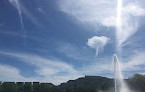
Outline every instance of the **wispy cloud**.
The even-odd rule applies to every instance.
[[[125,43],[128,39],[129,38],[133,35],[138,31],[139,24],[138,20],[140,16],[144,16],[145,14],[145,10],[138,5],[134,3],[130,3],[122,7],[123,8],[122,10],[121,21],[122,21],[120,29],[116,31],[117,45],[119,46],[121,46],[127,43]]]
[[[145,53],[143,52],[136,52],[135,54],[130,57],[132,57],[129,61],[125,63],[121,63],[121,68],[122,66],[123,71],[144,71],[145,69],[145,68],[143,68],[145,64]]]
[[[5,55],[12,56],[18,60],[22,62],[24,62],[28,64],[36,66],[38,68],[35,70],[34,71],[39,75],[43,77],[33,77],[30,79],[34,80],[53,82],[53,83],[58,84],[64,82],[65,82],[70,79],[74,79],[80,77],[81,75],[77,72],[78,71],[74,69],[72,65],[66,63],[60,60],[54,59],[47,59],[33,54],[29,54],[15,53],[4,52],[0,52],[0,53]],[[17,75],[19,76],[21,75],[18,75],[19,74],[18,70],[16,71]]]
[[[51,82],[55,84],[57,84],[68,81],[69,80],[75,79],[86,75],[98,75],[106,73],[108,73],[109,71],[110,75],[112,71],[110,67],[112,66],[110,62],[107,63],[105,62],[109,60],[107,59],[98,59],[98,61],[96,62],[90,63],[84,66],[79,67],[79,69],[74,69],[73,65],[68,64],[57,59],[48,59],[32,54],[24,53],[26,54],[19,53],[1,52],[0,53],[1,54],[5,55],[10,56],[21,62],[24,62],[31,65],[36,66],[36,69],[33,70],[40,76],[30,77],[25,77],[21,75],[21,71],[19,69],[12,66],[6,65],[0,65],[0,72],[2,77],[5,77],[0,79],[2,79],[2,81],[34,81],[47,82]],[[12,74],[13,74],[13,76],[9,76]],[[108,61],[112,62],[111,60]],[[2,66],[4,67],[1,67]],[[6,73],[3,73],[4,72]]]
[[[87,47],[79,47],[70,43],[63,42],[59,44],[57,50],[60,54],[61,53],[70,58],[73,59],[77,60],[81,62],[84,61],[82,62],[89,61],[90,63],[90,59],[93,60],[95,59],[93,54],[92,54],[88,51]]]
[[[9,0],[9,1],[18,11],[20,19],[21,26],[24,30],[22,31],[26,31],[25,30],[23,22],[22,13],[19,0]]]
[[[104,46],[108,43],[109,40],[110,39],[104,36],[99,36],[101,37],[95,36],[89,39],[88,40],[88,44],[87,42],[88,46],[90,46],[92,49],[93,47],[96,51],[96,57],[100,51],[103,50]]]
[[[20,75],[20,73],[19,69],[16,68],[8,65],[0,64],[0,71],[1,81],[31,81],[29,79],[25,78],[24,77]]]
[[[102,20],[102,24],[108,27],[115,26],[116,26],[116,17],[112,16],[105,18]]]
[[[102,26],[112,27],[116,27],[116,22],[117,0],[82,0],[76,1],[78,0],[59,0],[59,2],[60,10],[64,12],[69,15],[73,16],[74,17],[80,21],[85,24],[89,24],[88,23],[98,28],[98,23],[104,25]],[[145,10],[138,4],[140,3],[132,2],[123,2],[122,13],[122,19],[121,17],[122,23],[122,29],[121,31],[117,31],[116,34],[117,42],[118,46],[121,46],[127,43],[124,43],[137,31],[139,24],[138,20],[140,16],[144,16],[145,14]]]
[[[134,3],[129,3],[128,5],[124,7],[123,11],[127,13],[131,14],[135,16],[144,16],[145,14],[145,10],[138,5]]]
[[[115,6],[116,1],[114,0],[84,0],[86,1],[82,0],[78,0],[80,1],[74,0],[59,0],[59,3],[58,3],[60,7],[61,11],[62,11],[68,14],[73,16],[83,23],[90,23],[94,26],[99,23],[104,24],[104,18],[107,18],[115,15],[116,13],[115,14],[116,10],[115,11],[116,7],[115,9],[116,4]]]
[[[27,34],[25,33],[27,33],[25,29],[25,27],[23,21],[22,13],[20,5],[19,0],[9,0],[10,3],[15,7],[17,7],[15,8],[19,11],[18,12],[20,19],[21,29],[23,30],[21,30],[24,34],[24,38],[26,39]]]
[[[127,60],[123,61],[125,62],[120,61],[122,72],[125,74],[124,77],[129,77],[133,75],[135,73],[141,73],[143,74],[145,70],[144,65],[145,67],[145,52],[140,52],[142,51],[138,52],[132,53],[134,55],[128,56]],[[105,74],[107,77],[109,73],[111,76],[112,74],[111,78],[113,75],[113,62],[112,57],[107,58],[105,57],[103,58],[97,59],[96,62],[94,62],[90,64],[87,65],[87,67],[82,67],[83,72],[82,70],[82,72],[86,75],[88,74],[91,75],[98,74],[100,75]]]
[[[3,30],[2,32],[0,29],[0,33],[5,34],[16,36],[20,37],[24,37],[25,39],[25,36],[17,32],[7,31]]]
[[[96,62],[88,63],[87,65],[79,67],[80,68],[76,70],[73,66],[73,65],[66,63],[65,62],[55,58],[47,59],[49,58],[44,58],[34,54],[26,53],[18,53],[2,52],[1,50],[0,54],[7,55],[5,56],[10,56],[14,58],[19,61],[24,62],[28,64],[32,65],[36,67],[36,69],[32,69],[38,74],[38,76],[32,77],[25,77],[21,75],[21,70],[15,67],[7,65],[4,65],[0,64],[1,81],[32,81],[49,82],[53,82],[51,83],[57,84],[68,81],[69,80],[75,79],[82,76],[87,75],[102,75],[109,76],[109,77],[113,76],[113,70],[112,57],[107,57],[109,58],[104,57],[100,58],[97,58]],[[128,72],[135,71],[133,72],[140,71],[144,71],[145,69],[145,68],[141,67],[145,65],[145,53],[143,52],[138,53],[137,51],[137,53],[131,56],[128,62],[122,62],[121,65],[123,72]]]
[[[111,76],[112,75],[113,77],[113,67],[112,60],[110,59],[105,59],[107,60],[102,61],[104,60],[98,61],[100,60],[96,60],[96,62],[94,62],[90,64],[89,64],[86,66],[82,67],[82,73],[85,75],[101,75],[105,76],[103,75],[107,76]],[[109,61],[111,62],[106,62]],[[97,63],[100,62],[102,63]]]
[[[72,0],[59,0],[58,5],[60,6],[60,10],[70,15],[73,15],[75,17],[80,21],[93,24],[94,22],[96,27],[96,23],[100,23],[104,25],[105,26],[116,26],[116,15],[117,1],[115,0],[93,0],[89,1],[79,0],[80,1]],[[128,20],[128,16],[131,14],[135,16],[144,16],[145,12],[143,8],[142,8],[137,4],[134,2],[131,3],[126,4],[128,5],[123,6],[123,12],[125,17],[121,18],[124,20],[126,20],[125,16]]]
[[[23,22],[23,17],[22,17],[24,13],[37,27],[43,28],[41,24],[39,23],[35,17],[35,15],[34,17],[30,11],[28,11],[28,10],[24,5],[23,7],[22,1],[18,0],[9,0],[9,2],[18,10],[19,18],[20,16],[21,27],[25,30],[24,26],[25,24]]]

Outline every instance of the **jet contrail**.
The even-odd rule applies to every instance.
[[[22,30],[23,33],[24,31],[25,44],[26,46],[26,33],[27,33],[25,29],[25,26],[24,26],[22,14],[20,4],[18,0],[9,0],[9,1],[18,11],[19,16],[20,18],[20,22]]]

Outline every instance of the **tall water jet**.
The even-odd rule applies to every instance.
[[[121,69],[118,58],[116,54],[115,53],[113,58],[114,62],[114,74],[115,88],[115,92],[130,92],[130,91],[125,83],[123,79],[123,76],[121,72]],[[117,43],[116,41],[117,45],[116,47],[117,51],[121,52],[121,46],[124,41],[122,38],[122,31],[124,31],[126,30],[123,30],[122,19],[122,14],[123,0],[117,0],[117,9],[116,24],[116,35]]]
[[[116,54],[115,53],[113,58],[114,64],[114,74],[115,88],[115,92],[130,92],[128,88],[123,79],[122,73],[121,72],[121,68],[119,63],[118,58]]]
[[[119,39],[121,39],[122,27],[122,5],[123,1],[121,0],[117,0],[117,10],[116,23],[116,33],[117,45],[117,49],[120,50],[121,48],[120,47],[122,43],[123,42]]]

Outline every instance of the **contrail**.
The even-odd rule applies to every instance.
[[[20,4],[18,0],[9,0],[9,1],[18,11],[19,16],[20,18],[20,22],[22,30],[22,31],[24,34],[25,42],[25,46],[26,44],[26,38],[27,36],[26,35],[27,33],[25,29],[25,26],[24,26],[22,14]]]

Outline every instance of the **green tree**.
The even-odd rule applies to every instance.
[[[31,82],[25,82],[24,87],[24,92],[33,92],[33,87]]]
[[[2,92],[17,92],[18,90],[18,86],[13,82],[5,82],[3,83],[2,84]]]
[[[33,82],[33,92],[41,92],[40,89],[40,83],[38,82]]]
[[[132,89],[136,90],[140,92],[144,92],[145,90],[145,75],[139,74],[135,74],[133,77],[129,78],[128,83],[131,89]]]
[[[18,87],[18,92],[24,92],[24,82],[18,82],[16,83]]]
[[[50,83],[41,83],[40,88],[40,92],[53,92],[51,91],[54,85]]]
[[[0,92],[2,91],[2,84],[1,86],[2,82],[0,82]]]

